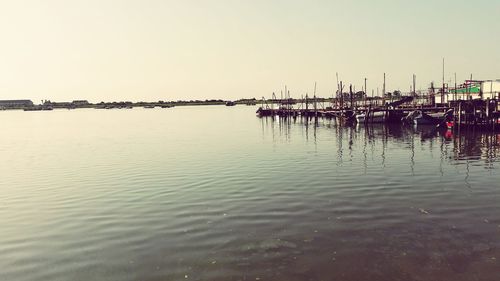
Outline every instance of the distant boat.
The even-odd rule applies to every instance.
[[[228,101],[224,104],[227,106],[235,106],[236,104],[236,103],[232,101]]]
[[[155,108],[155,105],[147,105],[145,106],[143,107],[145,108],[149,108],[147,109]]]
[[[171,105],[161,105],[161,108],[170,108],[174,106]]]
[[[28,108],[23,108],[23,111],[39,111],[43,110],[39,107],[26,107]]]
[[[34,106],[32,107],[28,107],[22,109],[25,111],[49,111],[53,110],[53,108],[49,106]]]
[[[274,115],[274,111],[273,110],[269,108],[265,108],[259,107],[256,112],[257,116],[261,117],[270,116]]]

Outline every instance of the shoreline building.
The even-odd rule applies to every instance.
[[[72,103],[72,105],[79,106],[87,106],[91,104],[86,100],[73,100]]]
[[[0,100],[0,109],[20,109],[28,107],[33,107],[34,105],[34,103],[30,100]]]
[[[480,99],[484,100],[489,99],[500,99],[500,80],[467,80],[462,84],[456,87],[451,87],[448,92],[444,96],[444,102],[463,100],[471,100]]]

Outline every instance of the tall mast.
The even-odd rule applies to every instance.
[[[353,107],[353,87],[351,83],[349,88],[350,100],[350,108],[352,111]]]
[[[454,89],[455,87],[454,96],[454,101],[458,100],[457,99],[457,86],[456,71],[454,74]]]
[[[287,91],[287,87],[285,84],[285,108],[289,109],[287,108],[289,108],[288,101]]]
[[[316,93],[316,83],[315,81],[314,88],[314,105],[315,117],[317,117],[317,108]]]
[[[384,71],[383,85],[382,94],[383,101],[385,102],[386,85],[386,75]]]
[[[340,87],[338,75],[338,71],[336,74],[337,86],[337,96],[336,94],[337,101],[336,101],[338,105],[339,100],[337,99],[339,99]]]
[[[442,66],[442,88],[441,103],[444,103],[445,86],[445,77],[444,79],[445,73],[444,75],[445,71],[445,60],[443,57]]]
[[[413,103],[414,103],[415,106],[417,103],[416,87],[416,76],[417,75],[413,74],[413,91],[412,95],[414,99]]]
[[[416,95],[416,76],[417,75],[413,74],[413,94]]]
[[[339,82],[339,86],[340,102],[340,106],[343,113],[344,102],[343,93],[343,88],[342,81]]]

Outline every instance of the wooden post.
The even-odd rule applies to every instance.
[[[458,107],[458,122],[459,124],[458,123],[459,127],[461,125],[462,117],[461,119],[462,113],[462,101],[460,101]]]
[[[306,92],[305,101],[305,108],[306,106],[305,110],[307,116],[308,108],[308,95]]]
[[[314,110],[314,114],[316,118],[317,116],[317,104],[316,95],[314,95],[314,104],[313,102]]]
[[[492,121],[494,122],[492,122],[493,124],[493,132],[495,132],[495,126],[498,121],[498,118],[496,117],[494,117]],[[495,98],[494,103],[494,109],[497,110],[498,106],[498,102]]]

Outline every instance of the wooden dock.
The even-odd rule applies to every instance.
[[[373,116],[378,116],[383,115],[384,123],[401,123],[404,117],[415,111],[419,111],[428,114],[444,114],[447,112],[453,112],[447,120],[444,120],[437,125],[454,129],[454,128],[477,129],[492,131],[496,131],[500,129],[500,104],[498,100],[479,100],[457,101],[446,104],[424,104],[416,105],[408,98],[405,103],[397,101],[383,105],[370,103],[360,103],[357,107],[351,100],[352,106],[346,107],[330,106],[326,107],[317,105],[316,101],[304,100],[297,102],[293,102],[289,99],[285,102],[277,102],[277,104],[262,103],[262,105],[256,112],[258,117],[269,117],[296,118],[301,117],[324,118],[334,118],[348,122],[356,122],[356,115],[364,114],[363,123],[373,123]],[[332,105],[339,104],[333,100]],[[310,103],[314,103],[311,108]]]

